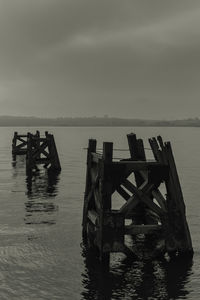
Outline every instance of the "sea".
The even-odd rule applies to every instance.
[[[19,300],[65,300],[126,299],[164,299],[200,299],[200,128],[134,127],[72,127],[24,128],[0,127],[0,300]],[[126,135],[132,132],[136,133],[138,138],[144,139],[147,156],[151,156],[149,149],[148,138],[161,135],[165,141],[171,142],[184,197],[187,218],[193,243],[194,253],[193,259],[188,261],[161,261],[156,259],[149,261],[126,261],[118,254],[111,255],[110,272],[105,272],[96,259],[88,259],[87,250],[83,247],[81,226],[86,173],[86,162],[88,139],[92,138],[97,140],[97,147],[101,149],[103,142],[114,142],[114,149],[129,149]],[[12,155],[12,139],[15,131],[25,135],[28,131],[34,133],[38,129],[42,135],[47,130],[54,135],[62,169],[60,174],[50,179],[45,169],[42,169],[30,179],[26,174],[26,161],[25,156],[18,156],[14,161]],[[114,158],[129,158],[129,153],[125,151],[114,150]]]

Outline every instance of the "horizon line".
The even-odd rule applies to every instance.
[[[151,119],[143,118],[119,117],[106,115],[102,116],[72,116],[74,117],[67,116],[49,117],[35,116],[31,115],[25,116],[19,115],[21,116],[11,115],[0,115],[0,118],[27,118],[42,119],[46,120],[53,119],[51,120],[61,119],[106,119],[104,120],[109,119],[128,120],[147,121],[160,121],[164,122],[179,121],[196,120],[196,121],[200,120],[200,118],[198,117],[191,117],[172,119]]]

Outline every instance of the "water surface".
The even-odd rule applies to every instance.
[[[200,154],[200,132],[198,128],[77,128],[38,128],[42,133],[46,130],[54,134],[62,167],[62,171],[58,177],[49,177],[44,170],[30,180],[26,178],[25,160],[23,156],[17,158],[16,162],[12,162],[11,147],[11,142],[14,131],[25,133],[29,131],[35,132],[36,128],[0,128],[0,242],[0,299],[22,299],[26,300],[47,299],[158,299],[200,299],[200,288],[199,284],[200,270],[199,264],[200,254],[199,230],[200,222]],[[94,138],[98,139],[98,147],[102,147],[102,141],[114,141],[114,148],[127,148],[126,134],[134,131],[140,137],[145,139],[145,146],[148,147],[147,138],[161,134],[165,140],[171,140],[187,210],[187,217],[192,237],[195,254],[193,260],[185,263],[174,262],[168,263],[155,260],[151,262],[126,262],[118,255],[112,255],[111,268],[109,273],[104,273],[95,257],[88,257],[85,250],[82,246],[81,229],[82,209],[85,183],[86,151],[82,148],[87,147],[88,138]],[[120,157],[127,154],[116,151],[113,156]]]

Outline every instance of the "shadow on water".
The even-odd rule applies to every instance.
[[[82,282],[84,289],[82,293],[82,299],[102,299],[106,300],[113,299],[147,299],[151,300],[156,299],[182,299],[188,296],[189,292],[186,287],[186,283],[189,282],[192,271],[192,260],[185,260],[183,261],[179,260],[167,262],[168,261],[160,261],[156,260],[149,262],[140,261],[130,262],[123,260],[117,263],[111,265],[109,272],[104,271],[95,255],[84,248],[82,248],[82,255],[84,260],[85,268],[82,277]]]
[[[27,176],[26,180],[27,190],[27,202],[25,202],[26,215],[25,216],[25,224],[46,224],[51,225],[56,223],[56,213],[58,210],[58,205],[54,204],[54,200],[58,193],[58,189],[57,185],[59,181],[59,174],[57,174],[47,170],[40,170],[31,176]]]

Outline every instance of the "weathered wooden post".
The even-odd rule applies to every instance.
[[[174,159],[170,142],[163,143],[162,137],[161,139],[160,135],[157,139],[153,138],[149,140],[155,159],[160,162],[164,164],[168,165],[168,173],[165,182],[166,189],[167,193],[167,198],[168,222],[168,234],[166,240],[166,247],[168,252],[171,257],[176,256],[178,251],[179,255],[193,256],[193,251],[191,238],[185,214],[185,206],[181,187]]]
[[[46,137],[48,146],[49,154],[49,159],[51,163],[51,169],[55,170],[59,172],[61,169],[60,161],[59,158],[55,142],[54,137],[52,134],[48,134],[48,132],[45,132]]]
[[[168,197],[168,205],[169,215],[172,226],[172,230],[174,234],[175,243],[174,247],[177,252],[178,250],[181,255],[188,255],[192,256],[193,254],[192,242],[185,214],[185,206],[182,192],[178,176],[174,159],[172,151],[170,141],[165,144],[165,149],[169,167],[169,175],[166,181],[166,186]]]
[[[26,162],[26,171],[27,175],[31,175],[33,170],[35,167],[34,161],[33,158],[33,136],[29,131],[27,134],[27,145]]]
[[[136,161],[146,161],[146,157],[144,147],[143,140],[141,139],[137,139],[136,134],[132,133],[131,133],[127,135],[128,143],[130,154],[131,160]],[[141,222],[143,223],[145,215],[144,206],[143,202],[139,203],[135,209],[135,214],[133,220],[136,224],[141,224]],[[144,170],[143,173],[136,171],[134,173],[136,185],[138,187],[142,185],[145,181],[147,179],[147,175]]]
[[[88,206],[91,199],[93,197],[92,192],[92,181],[90,172],[92,165],[92,153],[96,153],[96,140],[92,139],[89,140],[89,141],[87,153],[87,163],[86,178],[86,182],[84,198],[83,215],[82,226],[83,236],[87,237],[86,236],[87,232],[87,222]]]
[[[109,230],[109,215],[111,212],[111,203],[112,187],[112,183],[111,179],[107,174],[107,170],[111,164],[112,163],[113,153],[113,143],[110,143],[106,142],[108,143],[103,143],[103,155],[100,168],[99,176],[100,176],[99,184],[100,202],[101,208],[99,216],[99,235],[97,238],[99,244],[100,254],[100,259],[103,263],[104,264],[108,265],[109,264],[110,254],[110,249],[105,249],[105,245],[107,241],[107,230]]]
[[[35,148],[38,149],[39,149],[40,145],[40,133],[37,129],[35,136]],[[40,159],[41,155],[42,154],[38,151],[37,159]]]
[[[17,132],[14,132],[14,136],[12,140],[12,154],[14,155],[16,150],[17,138]]]

